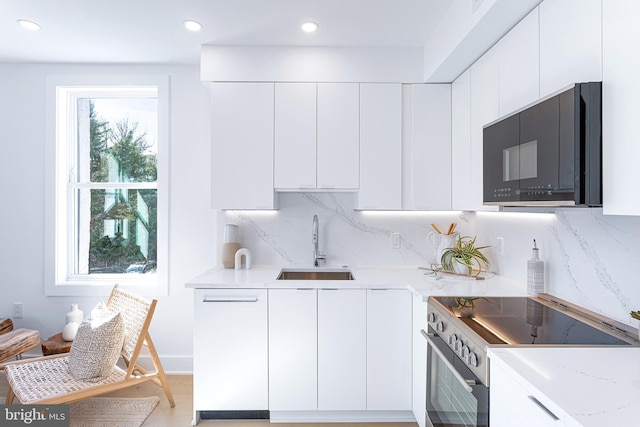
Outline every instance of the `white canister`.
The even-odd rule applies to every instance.
[[[455,246],[459,236],[459,232],[455,232],[447,235],[435,232],[431,232],[427,235],[427,239],[432,246],[434,250],[434,260],[435,264],[441,264],[441,260],[443,252],[447,249]]]

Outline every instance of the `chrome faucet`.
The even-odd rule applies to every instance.
[[[318,249],[318,239],[319,241],[318,232],[318,216],[314,215],[313,219],[312,242],[314,244],[313,263],[314,266],[317,267],[319,266],[319,260],[320,260],[326,263],[326,255],[320,255]]]

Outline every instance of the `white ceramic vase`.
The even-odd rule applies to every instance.
[[[65,341],[73,341],[77,333],[78,329],[80,325],[79,323],[72,321],[68,323],[67,323],[63,329],[62,332],[62,336]]]
[[[70,311],[66,313],[66,324],[73,322],[79,324],[83,321],[84,315],[83,311],[78,308],[78,304],[71,304],[71,306]]]

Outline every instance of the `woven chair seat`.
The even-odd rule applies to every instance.
[[[84,381],[76,380],[71,374],[68,363],[68,356],[49,359],[45,359],[26,364],[9,365],[5,367],[6,376],[10,385],[19,401],[23,404],[44,400],[57,396],[79,391],[99,385],[112,383],[124,380],[127,372],[116,366],[110,375],[97,381]]]

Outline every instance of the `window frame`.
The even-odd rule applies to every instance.
[[[169,76],[160,75],[104,76],[48,76],[46,80],[46,106],[45,225],[45,296],[82,296],[107,295],[116,283],[125,286],[132,291],[145,296],[168,296],[168,213],[169,199],[168,195],[169,155]],[[137,274],[75,274],[73,268],[76,246],[71,241],[76,236],[74,215],[72,189],[82,187],[81,183],[71,183],[72,168],[76,167],[77,155],[72,154],[76,138],[75,100],[83,96],[95,97],[101,94],[107,94],[111,97],[131,97],[131,93],[140,93],[152,87],[157,89],[158,120],[157,163],[158,174],[156,183],[92,183],[91,188],[136,188],[155,187],[157,192],[157,272],[151,275]]]

